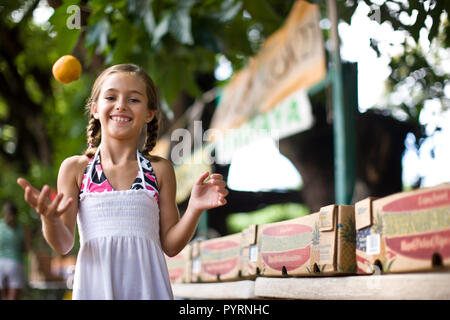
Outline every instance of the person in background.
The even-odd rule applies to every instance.
[[[3,218],[0,222],[0,300],[18,300],[26,284],[23,261],[23,254],[29,251],[30,244],[29,235],[25,228],[18,222],[18,212],[17,208],[13,202],[8,200],[4,203],[2,211]]]

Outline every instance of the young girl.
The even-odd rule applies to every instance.
[[[46,184],[40,191],[20,177],[18,182],[25,192],[25,199],[41,217],[44,237],[51,247],[62,254],[66,254],[73,248],[76,222],[80,233],[80,249],[78,253],[72,299],[173,299],[163,251],[169,256],[173,256],[183,249],[193,236],[202,211],[227,204],[225,198],[228,193],[221,175],[215,174],[203,173],[193,187],[187,210],[180,220],[175,198],[176,184],[174,170],[170,162],[163,158],[149,155],[156,142],[158,126],[158,100],[155,87],[150,77],[137,66],[129,64],[112,66],[101,73],[95,82],[86,107],[90,117],[87,133],[89,147],[84,155],[69,157],[61,164],[57,182],[58,194],[51,202],[49,198],[50,189]],[[141,131],[146,128],[146,139],[141,152],[139,146]]]

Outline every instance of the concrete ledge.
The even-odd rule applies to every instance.
[[[244,280],[240,281],[230,282],[206,283],[176,284],[172,284],[173,293],[176,298],[207,299],[256,299],[255,292],[255,282],[250,280]]]
[[[174,296],[178,298],[195,299],[262,299],[267,298],[286,299],[323,300],[383,300],[387,299],[400,300],[450,300],[450,272],[393,274],[348,276],[322,277],[294,278],[281,278],[259,277],[254,281],[248,280],[230,282],[208,283],[176,284],[172,285]]]
[[[301,278],[276,278],[260,277],[255,280],[255,295],[260,297],[271,298],[297,299],[334,300],[381,300],[385,299],[404,300],[450,300],[450,272],[442,272],[438,273],[421,273],[370,275],[329,277]]]

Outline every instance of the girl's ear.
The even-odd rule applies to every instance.
[[[147,110],[147,112],[146,123],[150,123],[153,119],[155,115],[156,111],[154,110]]]
[[[92,114],[94,118],[98,120],[99,118],[99,116],[97,110],[97,106],[95,102],[94,101],[91,105],[91,114]]]

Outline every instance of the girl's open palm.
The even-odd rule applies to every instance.
[[[211,174],[209,181],[205,181],[209,174],[209,172],[205,172],[199,177],[194,185],[191,193],[190,204],[195,208],[202,211],[225,205],[227,203],[225,198],[229,193],[226,188],[226,183],[220,174]]]
[[[50,188],[48,185],[44,185],[40,191],[34,187],[26,180],[22,178],[18,178],[17,182],[24,190],[24,198],[27,203],[40,215],[50,220],[52,219],[56,219],[62,215],[70,206],[73,202],[73,198],[69,198],[63,206],[61,202],[64,196],[62,193],[58,193],[53,200],[50,200]]]

